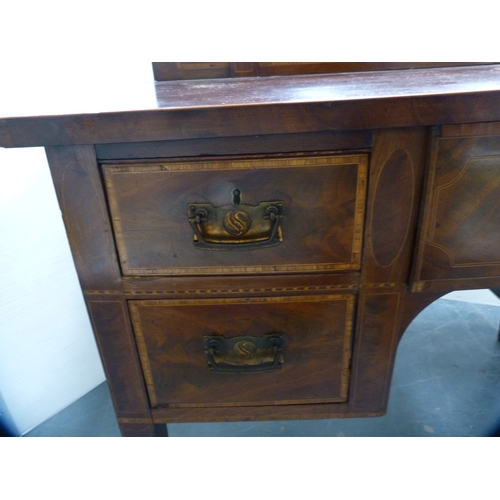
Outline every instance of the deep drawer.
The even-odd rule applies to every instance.
[[[123,273],[127,275],[187,275],[304,272],[359,269],[366,185],[367,155],[350,156],[296,157],[208,161],[103,165],[113,224]]]
[[[323,403],[342,402],[347,400],[354,301],[355,296],[351,294],[323,296],[189,300],[133,301],[129,303],[143,369],[152,407],[212,407],[216,406]]]

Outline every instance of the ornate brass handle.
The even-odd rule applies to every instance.
[[[203,338],[205,351],[207,358],[208,368],[212,371],[238,373],[263,371],[279,369],[284,362],[283,355],[284,339],[284,335],[279,333],[272,333],[261,337],[245,336],[230,338],[226,338],[222,336],[207,336]]]
[[[255,206],[242,204],[241,199],[242,193],[238,188],[232,191],[232,204],[219,207],[214,207],[211,203],[193,204],[188,205],[188,216],[194,235],[194,244],[196,248],[206,250],[248,250],[273,246],[279,244],[283,239],[281,224],[283,216],[283,205],[282,201],[262,202]]]

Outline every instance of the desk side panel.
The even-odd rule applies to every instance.
[[[96,159],[94,146],[75,146],[73,147],[56,147],[46,148],[47,156],[73,256],[82,288],[86,291],[93,290],[106,290],[121,291],[121,277],[107,211],[106,203]]]

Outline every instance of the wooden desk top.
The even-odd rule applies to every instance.
[[[4,111],[0,110],[0,147],[47,146],[130,142],[286,133],[330,131],[459,123],[483,122],[500,120],[500,64],[478,66],[437,68],[273,77],[153,82],[131,86],[121,82],[114,88],[86,95],[76,85],[57,88],[57,96],[37,95],[36,89],[21,103],[12,102]]]

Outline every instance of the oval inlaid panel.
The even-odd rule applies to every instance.
[[[382,267],[389,267],[397,258],[401,252],[405,243],[409,228],[413,205],[414,181],[413,166],[411,160],[406,151],[400,149],[393,152],[382,168],[376,183],[373,205],[373,215],[371,224],[372,244],[372,253],[378,265]],[[411,198],[411,203],[408,203],[408,198]],[[393,210],[386,210],[389,206]]]

